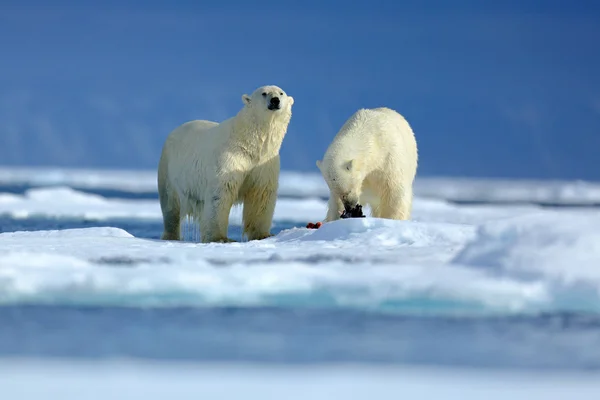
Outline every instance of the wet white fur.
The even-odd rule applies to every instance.
[[[413,184],[417,169],[418,157],[417,145],[412,129],[403,116],[393,110],[384,107],[372,109],[360,109],[347,120],[335,137],[325,153],[322,161],[317,161],[317,165],[329,187],[330,191],[326,221],[332,221],[339,218],[344,209],[343,203],[366,205],[370,206],[373,217],[403,220],[410,218],[412,208]]]
[[[291,118],[294,99],[277,86],[264,86],[255,90],[251,96],[244,94],[242,98],[244,105],[236,115],[220,123],[202,120],[190,121],[173,130],[165,141],[158,168],[158,189],[164,225],[162,240],[180,240],[180,223],[184,217],[191,217],[200,225],[201,242],[230,242],[227,236],[230,211],[234,204],[243,204],[243,234],[250,240],[262,239],[269,236],[275,206],[280,168],[279,152]],[[271,111],[267,107],[272,97],[279,97],[282,106],[279,110]]]

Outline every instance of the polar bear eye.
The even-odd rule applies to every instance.
[[[280,96],[283,96],[283,92],[280,92]]]
[[[267,94],[265,93],[267,92],[263,92],[262,95],[264,97],[266,97]]]

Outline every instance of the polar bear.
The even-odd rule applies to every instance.
[[[329,146],[323,158],[316,163],[330,190],[326,222],[346,217],[363,216],[361,211],[362,205],[370,205],[372,217],[402,220],[410,219],[413,194],[413,182],[417,172],[418,154],[416,141],[412,129],[404,117],[392,109],[382,107],[371,109],[360,109],[346,121]]]
[[[174,129],[168,136],[163,147],[158,168],[158,189],[164,227],[161,240],[180,240],[180,223],[183,218],[189,216],[199,223],[202,242],[233,242],[227,237],[230,212],[233,205],[243,204],[243,235],[250,240],[269,238],[276,201],[280,168],[279,152],[291,118],[294,99],[277,86],[262,86],[249,95],[242,95],[243,107],[236,115],[220,123],[203,120],[190,121]]]

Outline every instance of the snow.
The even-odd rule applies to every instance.
[[[548,214],[543,213],[535,214],[485,223],[478,230],[476,239],[470,242],[457,256],[454,261],[460,263],[490,267],[502,273],[511,273],[518,272],[532,276],[543,275],[554,278],[566,284],[593,282],[600,289],[600,219],[600,214],[588,215],[553,215],[551,219]]]
[[[408,308],[411,298],[420,297],[444,300],[459,307],[483,307],[502,310],[517,309],[543,301],[547,295],[541,285],[487,278],[482,272],[461,268],[447,269],[442,262],[451,258],[456,245],[474,235],[470,226],[412,223],[371,219],[356,219],[326,224],[319,231],[302,228],[291,229],[265,241],[229,244],[212,244],[176,243],[133,238],[121,229],[110,228],[4,233],[0,235],[0,245],[9,250],[0,259],[0,302],[7,304],[22,302],[149,305],[275,305],[293,298],[298,305],[364,308]],[[114,264],[132,265],[136,268],[99,268]],[[404,252],[407,262],[400,269],[396,261]]]
[[[373,398],[382,399],[397,399],[400,392],[403,399],[451,399],[462,400],[475,399],[504,400],[537,399],[596,398],[600,388],[600,375],[596,372],[583,373],[506,371],[404,367],[383,367],[344,365],[297,367],[286,366],[234,365],[173,364],[122,362],[98,362],[94,363],[58,361],[48,362],[12,360],[0,362],[0,383],[3,398],[26,400],[52,397],[63,400],[80,399],[142,399],[147,400],[173,398],[181,400],[188,399],[309,399],[313,400],[337,398],[348,400]]]
[[[177,305],[274,305],[291,303],[303,306],[352,308],[392,312],[496,313],[534,313],[542,311],[600,311],[600,217],[594,208],[543,208],[534,204],[512,205],[457,205],[438,199],[415,197],[412,221],[397,221],[369,218],[337,221],[325,224],[317,231],[304,228],[307,222],[321,221],[326,211],[326,201],[316,196],[323,181],[298,173],[288,173],[284,178],[281,191],[309,196],[302,198],[279,198],[274,219],[294,226],[267,240],[226,244],[202,244],[188,241],[175,243],[134,237],[121,229],[106,227],[53,231],[9,232],[0,235],[0,302],[7,305],[28,302],[84,304]],[[63,186],[44,186],[29,189],[22,194],[0,193],[0,214],[22,219],[40,215],[98,220],[117,218],[161,220],[160,208],[157,200],[109,198]],[[140,188],[145,178],[123,172],[49,172],[35,176],[32,171],[2,171],[3,179],[12,181],[37,179],[38,183],[78,183],[90,186],[115,187],[137,181]],[[588,201],[594,198],[593,187],[566,195],[554,191],[553,186],[538,184],[527,188],[527,193],[516,191],[524,199],[551,197],[555,200]],[[241,223],[241,206],[231,212],[231,224]],[[440,182],[440,197],[453,197],[448,192],[451,185]],[[467,185],[464,193],[484,193]],[[445,304],[438,310],[430,304]]]
[[[4,249],[0,259],[0,302],[7,304],[30,302],[54,304],[117,304],[162,306],[181,305],[275,305],[291,301],[299,306],[340,307],[398,312],[421,312],[432,303],[444,303],[443,312],[464,313],[494,313],[537,312],[547,310],[573,310],[600,311],[600,251],[596,251],[600,216],[577,214],[559,217],[556,213],[545,211],[534,215],[540,219],[517,218],[499,219],[481,227],[466,224],[411,221],[395,221],[371,218],[343,220],[325,224],[319,229],[291,228],[263,241],[222,244],[177,243],[137,238],[120,229],[107,227],[52,231],[10,232],[0,234],[0,247]],[[576,283],[584,283],[593,289],[583,301],[572,301],[579,293]],[[538,225],[541,218],[564,228],[548,228],[552,223]],[[564,239],[565,232],[577,232],[575,238]],[[561,287],[556,287],[557,278],[564,278]],[[554,243],[564,244],[557,251]],[[414,299],[420,299],[421,306],[415,304]]]

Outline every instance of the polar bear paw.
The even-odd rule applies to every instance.
[[[204,240],[205,243],[233,243],[237,242],[236,240],[228,238],[229,237],[224,237],[220,238],[215,238],[208,240]]]
[[[266,234],[255,235],[249,240],[262,240],[275,236],[274,234],[268,233]]]

